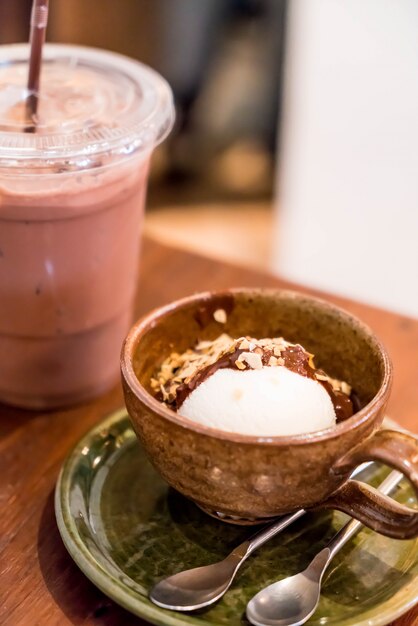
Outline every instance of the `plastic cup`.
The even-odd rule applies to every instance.
[[[0,401],[30,408],[51,408],[81,402],[97,395],[114,385],[119,375],[119,355],[122,341],[131,322],[136,288],[141,228],[150,159],[153,150],[168,134],[173,124],[174,114],[171,90],[162,77],[144,65],[114,53],[75,46],[45,45],[36,132],[28,132],[25,110],[28,45],[0,46]]]

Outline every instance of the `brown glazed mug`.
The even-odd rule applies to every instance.
[[[418,493],[418,443],[413,437],[396,431],[380,429],[392,383],[392,367],[386,351],[368,327],[344,311],[324,301],[293,292],[274,290],[235,289],[222,292],[193,295],[153,311],[134,325],[125,342],[122,353],[122,376],[126,405],[136,432],[154,466],[168,483],[209,513],[234,523],[255,523],[301,508],[324,508],[341,510],[382,534],[396,538],[411,538],[418,535],[418,511],[398,503],[364,483],[349,479],[351,471],[362,462],[372,460],[382,462],[403,472]],[[174,351],[183,352],[202,339],[215,339],[222,331],[236,337],[248,335],[260,338],[282,336],[291,342],[300,343],[315,356],[316,365],[335,377],[350,382],[363,407],[350,418],[327,430],[285,437],[261,437],[228,433],[198,424],[177,414],[155,399],[150,390],[150,379],[165,358]],[[224,309],[228,316],[225,324],[218,323],[212,314],[218,309]]]

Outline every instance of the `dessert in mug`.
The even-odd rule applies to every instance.
[[[200,341],[197,345],[181,354],[173,353],[162,364],[151,383],[157,398],[181,415],[201,424],[228,432],[262,436],[283,436],[316,431],[332,427],[338,422],[352,416],[357,406],[356,397],[348,383],[333,378],[323,371],[315,367],[314,356],[298,344],[291,343],[282,337],[257,339],[253,337],[242,337],[234,339],[225,333],[212,341]]]
[[[322,300],[289,291],[262,289],[234,289],[196,294],[154,310],[135,324],[126,339],[122,353],[121,367],[126,405],[135,430],[153,464],[170,485],[213,516],[235,523],[255,523],[300,509],[315,508],[339,509],[379,532],[395,538],[418,537],[418,513],[381,495],[364,483],[348,480],[353,469],[365,461],[387,462],[404,473],[417,488],[417,444],[414,438],[402,433],[381,428],[392,381],[392,367],[385,349],[367,326],[346,312]],[[252,402],[249,412],[243,402],[248,393]],[[213,387],[205,399],[205,388],[212,381]],[[306,391],[308,382],[314,384],[315,392]],[[269,390],[264,392],[269,376],[279,383],[268,382]],[[223,374],[236,376],[227,383]],[[185,417],[188,400],[190,413]]]

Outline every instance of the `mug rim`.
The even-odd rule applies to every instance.
[[[187,430],[216,439],[237,443],[267,446],[280,446],[299,445],[323,441],[335,438],[359,426],[374,416],[376,412],[389,396],[392,384],[393,368],[391,360],[384,346],[368,325],[344,309],[324,299],[301,292],[277,288],[266,288],[237,287],[228,289],[198,292],[153,309],[134,323],[123,343],[121,353],[121,374],[136,398],[161,417]],[[383,363],[383,379],[377,392],[370,402],[349,418],[329,428],[311,432],[292,435],[259,436],[230,432],[200,424],[173,411],[150,394],[140,382],[135,373],[132,362],[135,350],[142,337],[155,326],[156,322],[178,309],[197,302],[206,301],[216,297],[223,297],[234,294],[281,295],[288,298],[301,300],[305,299],[320,305],[328,307],[342,314],[373,339],[380,353]]]

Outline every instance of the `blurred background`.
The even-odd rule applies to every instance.
[[[412,0],[106,0],[51,0],[48,41],[78,43],[119,51],[151,65],[167,78],[174,91],[178,117],[173,135],[157,151],[153,160],[145,231],[156,239],[212,256],[280,274],[289,279],[418,317],[418,2]],[[31,0],[0,0],[0,44],[27,40]]]

